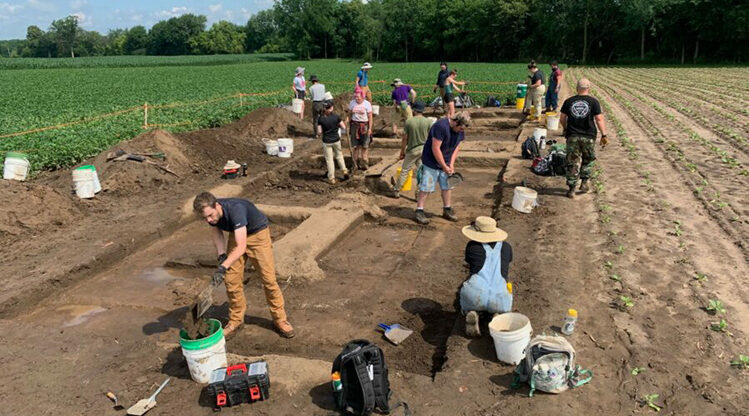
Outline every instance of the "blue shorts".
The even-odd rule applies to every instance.
[[[419,182],[419,192],[434,192],[436,183],[439,183],[440,190],[448,190],[453,189],[448,184],[448,175],[443,171],[439,169],[434,169],[422,164],[422,171],[421,178]]]

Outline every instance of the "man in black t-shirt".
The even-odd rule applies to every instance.
[[[562,106],[560,119],[566,139],[566,175],[568,188],[567,197],[574,198],[578,175],[581,180],[580,192],[584,193],[589,190],[588,183],[596,156],[594,147],[598,129],[602,132],[600,147],[604,148],[608,142],[605,123],[600,104],[597,99],[589,95],[590,81],[582,77],[577,84],[577,95],[566,99]]]
[[[235,198],[224,198],[218,199],[210,193],[204,192],[196,197],[193,203],[194,212],[213,227],[213,241],[218,254],[218,268],[213,276],[213,283],[218,284],[225,281],[229,307],[229,320],[224,330],[224,336],[229,339],[244,323],[246,304],[243,283],[243,277],[247,258],[251,261],[262,282],[266,298],[275,327],[284,338],[291,338],[296,334],[287,319],[282,291],[277,284],[273,252],[268,219],[256,206],[247,200]],[[225,243],[224,232],[228,233],[228,244]]]
[[[327,167],[327,178],[330,184],[336,184],[334,159],[338,164],[339,168],[343,171],[344,179],[348,179],[349,174],[347,170],[341,148],[341,140],[339,131],[345,131],[345,124],[339,115],[333,113],[334,105],[333,101],[328,100],[324,102],[324,111],[322,116],[318,119],[318,123],[316,127],[317,135],[322,137],[324,156]]]

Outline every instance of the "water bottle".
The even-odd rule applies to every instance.
[[[576,323],[578,318],[578,312],[574,309],[569,309],[562,325],[561,332],[566,335],[571,335],[574,331]]]
[[[341,377],[339,372],[334,372],[331,377],[332,381],[332,385],[334,392],[338,392],[342,390],[342,386]]]

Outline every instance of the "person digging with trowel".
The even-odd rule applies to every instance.
[[[498,228],[495,220],[489,217],[481,216],[469,225],[464,227],[461,232],[470,240],[465,248],[465,260],[468,265],[470,276],[463,284],[460,291],[460,299],[461,309],[465,316],[466,332],[467,336],[475,338],[480,336],[479,319],[479,311],[494,314],[509,312],[512,308],[512,288],[508,280],[509,265],[512,260],[512,249],[509,243],[505,241],[508,235],[505,231]]]
[[[193,207],[195,212],[213,228],[212,236],[218,255],[219,266],[213,275],[213,283],[225,282],[229,305],[229,321],[224,329],[224,336],[229,339],[244,323],[244,317],[247,308],[243,284],[243,275],[247,258],[251,261],[261,279],[274,326],[283,338],[292,338],[295,334],[294,329],[288,321],[285,310],[283,294],[276,280],[274,259],[268,218],[250,201],[236,198],[216,198],[212,193],[204,192],[194,198]],[[229,233],[228,244],[225,243],[224,232]]]

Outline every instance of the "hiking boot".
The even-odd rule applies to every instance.
[[[223,334],[225,339],[227,340],[229,339],[238,333],[240,328],[243,326],[243,323],[231,322],[229,322],[223,330]]]
[[[457,216],[452,208],[453,207],[445,207],[444,209],[443,207],[443,212],[442,216],[446,219],[453,222],[457,222],[458,221],[458,217]]]
[[[568,187],[570,188],[566,194],[567,197],[571,199],[574,199],[575,193],[575,186],[573,185]]]
[[[392,189],[388,194],[388,196],[394,199],[398,199],[399,197],[399,191],[396,189]]]
[[[358,165],[360,166],[362,170],[367,170],[369,168],[369,164],[368,160],[362,160],[360,164]]]
[[[327,180],[329,184],[333,185],[336,184],[336,179],[334,178],[328,178]]]
[[[295,336],[295,332],[292,326],[286,319],[282,321],[275,321],[274,326],[277,331],[282,337],[287,338],[292,338]]]
[[[588,181],[587,179],[583,179],[581,182],[581,184],[580,189],[581,193],[587,193],[589,190]]]
[[[417,209],[415,215],[416,222],[422,225],[426,225],[430,222],[428,218],[426,216],[424,210],[420,209]]]
[[[344,170],[343,172],[343,176],[344,180],[348,180],[350,177],[349,172],[348,170]]]
[[[478,338],[481,336],[480,332],[479,321],[479,317],[477,311],[469,311],[465,317],[465,327],[466,335],[471,338]]]

